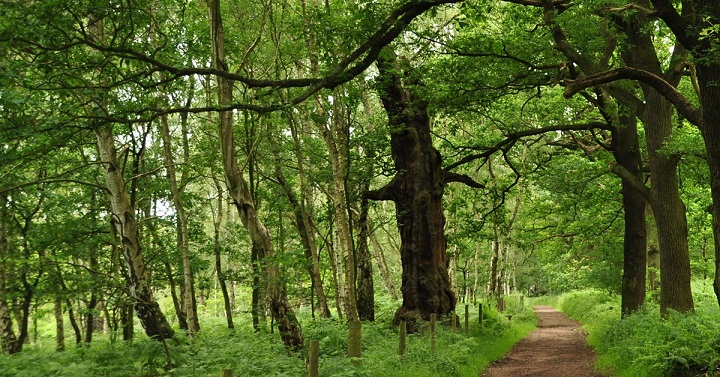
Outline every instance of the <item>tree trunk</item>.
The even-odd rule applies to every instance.
[[[701,94],[701,104],[703,112],[703,125],[701,129],[706,149],[706,155],[710,173],[712,204],[711,208],[712,218],[712,226],[715,250],[715,272],[713,285],[717,301],[720,306],[720,105],[720,85],[720,62],[697,64],[697,76]],[[716,14],[716,18],[720,18],[720,14]]]
[[[3,265],[7,258],[8,247],[7,232],[7,197],[0,193],[0,341],[4,352],[9,353],[15,353],[17,338],[13,329],[13,325],[10,307],[6,299],[9,295],[6,291],[6,272],[7,266]]]
[[[331,221],[330,225],[330,229],[325,243],[328,249],[328,255],[331,266],[332,273],[335,290],[335,297],[336,309],[338,314],[338,318],[342,319],[344,315],[345,299],[345,292],[342,265],[341,261],[336,256],[333,238],[334,221]]]
[[[663,153],[661,150],[672,137],[672,105],[654,89],[646,84],[641,83],[645,104],[645,110],[641,117],[645,129],[649,158],[651,184],[650,193],[650,201],[657,225],[660,254],[660,310],[663,315],[670,309],[683,313],[694,310],[694,306],[690,283],[691,275],[687,231],[686,208],[680,197],[677,170],[680,156]],[[672,86],[677,86],[680,77],[677,73],[663,74],[651,36],[645,29],[648,23],[646,16],[638,13],[627,23],[626,32],[634,50],[624,52],[623,58],[628,66],[646,70],[666,79]],[[675,53],[682,50],[680,46],[676,46]]]
[[[648,288],[651,293],[651,297],[654,302],[659,302],[659,290],[660,286],[659,279],[659,273],[660,261],[656,223],[652,212],[652,208],[647,202],[645,212],[647,235],[647,274]]]
[[[253,277],[253,284],[251,296],[251,312],[253,328],[255,332],[259,331],[261,322],[265,323],[264,310],[264,305],[262,305],[260,296],[262,290],[261,283],[261,269],[260,265],[262,257],[258,255],[258,248],[253,244],[251,247],[251,261]]]
[[[56,296],[54,306],[54,316],[56,323],[56,351],[65,351],[65,344],[64,323],[62,302],[62,298]]]
[[[379,272],[383,282],[383,284],[393,300],[398,300],[398,295],[396,289],[391,277],[385,256],[384,250],[377,238],[377,234],[373,231],[369,236],[372,246],[373,251],[374,249],[374,255]]]
[[[229,329],[234,329],[234,325],[232,313],[232,307],[221,263],[221,241],[220,232],[223,221],[223,208],[222,204],[225,198],[219,182],[215,179],[215,184],[217,189],[218,195],[217,213],[213,223],[214,227],[214,244],[215,266],[217,277],[223,297],[227,325]]]
[[[660,298],[661,314],[671,309],[682,313],[692,311],[694,307],[690,283],[691,279],[689,252],[687,240],[687,222],[684,205],[679,195],[679,187],[677,175],[678,156],[670,156],[661,152],[661,148],[670,139],[672,130],[670,105],[651,88],[645,95],[648,110],[645,119],[646,134],[650,159],[651,191],[651,203],[657,225],[660,254]]]
[[[445,219],[442,201],[445,184],[445,173],[442,168],[440,154],[432,145],[430,121],[427,111],[427,102],[416,97],[412,90],[403,86],[392,62],[378,60],[380,95],[389,119],[391,136],[391,148],[396,174],[389,185],[378,191],[367,194],[370,199],[394,200],[396,208],[396,217],[401,239],[402,287],[403,305],[395,312],[394,323],[405,321],[409,329],[417,330],[417,320],[429,320],[431,314],[436,314],[440,318],[446,318],[455,310],[456,300],[448,273],[448,259],[446,254]]]
[[[172,149],[172,143],[167,115],[162,115],[160,119],[166,175],[170,184],[170,188],[173,204],[176,211],[178,224],[178,243],[181,255],[183,270],[183,284],[185,289],[183,289],[184,312],[188,327],[188,333],[191,338],[196,336],[200,329],[197,311],[197,303],[195,297],[194,281],[190,259],[189,236],[188,218],[185,209],[178,183]]]
[[[233,111],[219,111],[218,131],[222,160],[228,191],[238,211],[241,221],[248,232],[252,241],[253,248],[257,250],[258,255],[271,260],[266,267],[267,285],[266,290],[270,304],[270,311],[277,325],[284,344],[288,349],[297,350],[302,347],[304,340],[299,323],[292,308],[288,304],[284,287],[282,283],[278,267],[274,259],[275,255],[269,232],[260,219],[256,210],[254,200],[237,161],[235,143],[233,137]],[[219,0],[210,0],[209,7],[212,53],[212,66],[216,69],[222,69],[227,70],[224,48],[224,35]],[[222,106],[230,104],[232,100],[233,81],[223,77],[217,76],[217,88],[218,104]]]
[[[289,184],[287,182],[279,167],[277,167],[276,177],[278,182],[283,189],[288,200],[294,212],[294,219],[293,223],[297,229],[306,259],[306,263],[308,273],[311,279],[312,285],[317,296],[321,318],[330,318],[331,315],[323,288],[322,280],[320,275],[319,260],[315,235],[315,227],[308,213],[305,209],[305,205],[299,201]],[[303,174],[303,169],[299,168],[300,174]],[[302,162],[298,162],[298,167],[302,166]],[[305,179],[301,176],[301,181]],[[302,186],[300,190],[305,190]]]
[[[624,216],[623,277],[621,291],[621,312],[623,317],[636,311],[644,305],[646,293],[647,238],[645,216],[646,201],[643,195],[635,189],[631,182],[623,178],[621,183],[624,209]],[[631,115],[625,116],[620,115],[620,126],[612,129],[613,151],[614,157],[618,164],[625,168],[639,183],[643,181],[642,163],[637,132],[637,118]]]
[[[131,342],[134,337],[134,320],[133,322],[134,314],[134,305],[131,303],[123,303],[121,310],[122,311],[121,315],[122,319],[121,319],[123,331],[123,341],[127,342]]]
[[[344,290],[343,295],[344,311],[349,322],[353,322],[359,320],[357,305],[356,276],[357,272],[355,250],[353,242],[351,220],[349,209],[347,186],[348,162],[347,150],[349,131],[343,117],[343,112],[337,99],[341,96],[335,92],[335,99],[329,129],[325,121],[316,123],[318,130],[322,135],[327,147],[331,164],[333,178],[330,193],[333,204],[334,225],[337,241],[335,250],[342,255],[344,282],[342,286]],[[319,103],[323,102],[318,98]],[[321,104],[317,107],[322,108]]]
[[[190,260],[189,237],[188,217],[186,213],[178,182],[172,148],[172,141],[167,113],[160,116],[161,134],[163,142],[163,152],[166,175],[169,183],[172,200],[177,216],[177,236],[183,268],[183,285],[185,289],[181,290],[183,295],[184,309],[187,325],[188,334],[192,339],[200,331],[200,327],[197,312],[197,303],[195,297],[194,282]],[[157,49],[157,45],[154,22],[151,22],[150,37],[154,48]],[[167,98],[163,92],[157,96],[163,107],[167,107]],[[159,72],[160,81],[166,81],[165,72]],[[155,14],[155,7],[150,11]],[[184,153],[189,153],[187,146]],[[186,123],[186,116],[182,121]],[[188,137],[183,134],[184,139]]]
[[[482,243],[478,240],[476,245],[475,250],[473,257],[473,275],[474,279],[473,284],[471,295],[472,304],[477,304],[477,296],[478,294],[480,277],[479,270],[480,261],[479,260],[479,254]]]
[[[162,340],[173,338],[175,334],[155,299],[151,287],[139,237],[139,232],[135,215],[135,209],[131,206],[129,195],[125,187],[125,181],[117,157],[111,125],[103,125],[96,130],[97,144],[104,170],[107,185],[110,195],[113,222],[120,237],[122,253],[128,268],[130,295],[134,302],[135,309],[148,337]]]
[[[358,222],[359,231],[358,238],[358,244],[356,256],[357,258],[357,269],[358,273],[357,280],[357,304],[359,319],[363,321],[374,321],[375,317],[374,304],[375,304],[374,295],[374,288],[372,264],[372,260],[368,244],[368,235],[369,231],[368,218],[368,202],[367,198],[362,198],[361,207]]]
[[[177,294],[177,285],[175,281],[173,269],[171,264],[166,255],[165,258],[166,258],[163,262],[164,264],[168,282],[168,288],[170,292],[179,326],[180,329],[188,331],[188,324],[186,318],[186,314],[184,310],[181,302]]]
[[[91,292],[90,299],[88,303],[87,310],[85,325],[85,333],[84,342],[87,344],[91,344],[94,330],[95,316],[95,310],[98,303],[97,296],[95,292]]]

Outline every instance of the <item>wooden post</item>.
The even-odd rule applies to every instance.
[[[220,374],[220,377],[232,377],[232,370],[230,369],[223,369]]]
[[[437,318],[435,313],[432,313],[430,319],[431,340],[431,350],[434,351],[436,350],[436,334],[437,322]]]
[[[407,328],[405,321],[401,321],[400,324],[399,331],[400,329],[399,337],[400,335],[399,342],[399,354],[401,357],[405,355],[406,351]]]
[[[469,336],[469,306],[467,303],[465,306],[465,332],[466,336]]]
[[[524,308],[524,295],[521,295],[520,300],[520,304],[521,308]]]
[[[318,377],[319,373],[319,340],[310,340],[309,359],[309,377]]]
[[[479,325],[482,326],[483,322],[483,307],[482,303],[479,303],[479,314],[478,318],[479,320]]]
[[[457,318],[456,313],[457,312],[453,311],[451,313],[451,327],[453,332],[455,332],[457,327]]]
[[[361,356],[361,321],[353,321],[349,323],[349,330],[348,353],[348,357],[353,358],[352,363],[357,366],[361,364],[360,358]]]

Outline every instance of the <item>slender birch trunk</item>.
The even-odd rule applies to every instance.
[[[216,186],[218,196],[217,203],[217,212],[213,221],[214,231],[214,244],[215,266],[218,281],[222,292],[226,319],[228,328],[230,329],[234,329],[234,324],[233,319],[231,302],[221,262],[221,229],[223,222],[223,216],[224,210],[222,205],[225,198],[222,188],[219,182],[213,178]]]
[[[244,177],[237,160],[235,144],[233,136],[233,111],[219,111],[218,131],[223,165],[228,190],[238,212],[241,220],[252,240],[253,248],[257,250],[259,256],[273,259],[275,253],[268,230],[259,218],[249,186]],[[288,348],[296,350],[302,347],[304,340],[299,323],[292,308],[288,303],[285,290],[282,283],[278,266],[273,262],[266,265],[267,286],[266,290],[270,304],[270,311],[277,325],[284,344]],[[224,33],[219,0],[209,0],[209,13],[211,34],[212,66],[216,69],[227,70],[224,47]],[[219,106],[229,105],[232,101],[233,82],[223,77],[217,76],[217,93]]]

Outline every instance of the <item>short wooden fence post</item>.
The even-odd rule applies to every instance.
[[[223,369],[220,374],[220,377],[232,377],[232,370],[230,369]]]
[[[361,359],[360,361],[362,347],[361,346],[361,322],[357,321],[349,322],[349,330],[348,353],[348,357],[352,358],[352,363],[357,366],[361,364]]]
[[[480,303],[478,305],[479,310],[478,321],[479,324],[482,328],[483,320],[483,305],[484,304]]]
[[[469,336],[469,306],[467,303],[465,306],[465,332],[466,336]]]
[[[318,377],[319,373],[319,340],[310,340],[309,361],[309,377]]]

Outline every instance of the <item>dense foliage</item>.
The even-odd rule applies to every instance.
[[[579,291],[540,301],[553,304],[572,317],[580,321],[589,334],[588,340],[598,353],[599,358],[597,368],[614,376],[643,376],[652,377],[675,376],[699,376],[714,373],[720,364],[719,327],[712,289],[707,283],[694,285],[698,302],[696,312],[689,314],[673,313],[662,319],[657,313],[657,304],[648,304],[643,311],[622,320],[616,315],[620,297],[602,291],[592,290]]]
[[[377,365],[364,373],[398,369],[381,342],[402,321],[420,333],[433,313],[447,323],[464,303],[484,302],[502,311],[508,298],[594,289],[621,297],[619,304],[608,305],[618,321],[603,328],[610,344],[640,321],[653,328],[656,341],[671,336],[661,321],[702,321],[717,314],[720,294],[720,67],[717,41],[720,6],[713,0],[589,0],[408,0],[349,1],[143,0],[58,1],[14,0],[0,2],[0,339],[4,359],[16,369],[40,354],[52,361],[41,367],[93,368],[118,355],[134,355],[125,373],[183,373],[225,362],[216,352],[228,343],[272,356],[304,352],[310,339],[321,335],[335,345],[324,352],[341,354],[339,328],[359,320],[366,322]],[[718,366],[711,353],[647,359],[641,351],[632,364],[709,371]],[[442,370],[466,360],[476,345],[466,338],[436,360],[420,351],[411,362]],[[292,374],[303,368],[291,357],[277,362],[275,372]],[[239,368],[252,368],[262,357],[229,360]],[[332,373],[358,373],[338,357]],[[486,336],[502,335],[500,315]],[[47,357],[51,334],[55,350],[68,352]],[[239,344],[215,321],[220,316]],[[642,350],[644,340],[624,337]],[[708,285],[714,287],[715,305],[710,304]]]
[[[54,324],[47,320],[38,322],[39,339],[20,354],[2,358],[0,376],[6,377],[103,375],[108,376],[217,376],[222,369],[231,369],[234,376],[297,376],[306,375],[307,354],[289,355],[281,345],[276,334],[265,332],[255,333],[249,325],[239,326],[232,332],[223,326],[221,317],[211,316],[209,310],[201,316],[205,328],[194,341],[184,337],[169,346],[173,366],[168,369],[166,356],[162,344],[144,339],[128,344],[102,337],[89,346],[73,348],[61,353],[54,352],[52,337],[48,336]],[[448,324],[438,327],[436,352],[432,350],[428,327],[409,337],[405,357],[398,356],[398,329],[390,324],[391,315],[384,310],[394,310],[395,301],[383,301],[382,321],[363,324],[363,344],[362,365],[355,366],[347,361],[347,325],[336,320],[302,318],[306,337],[320,341],[320,376],[475,376],[493,360],[498,358],[534,327],[534,317],[528,307],[520,308],[518,298],[514,298],[508,308],[512,321],[502,314],[486,309],[482,328],[477,323],[477,307],[471,310],[470,335],[466,336],[462,330],[452,331]],[[249,323],[249,316],[242,316],[238,321]]]

